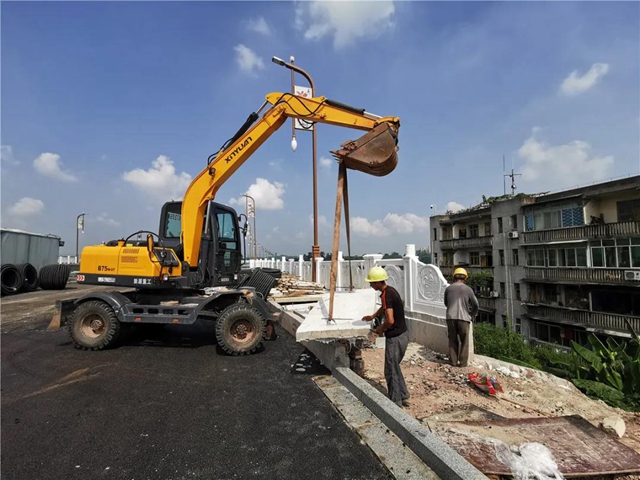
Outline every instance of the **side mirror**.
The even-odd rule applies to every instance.
[[[150,234],[148,234],[147,237],[147,248],[149,252],[149,253],[153,253],[154,249],[154,245],[153,236]]]
[[[245,217],[245,221],[244,226],[240,227],[244,237],[246,237],[248,226],[248,219],[245,214],[240,214],[238,217],[238,223],[240,226],[242,219],[242,217]]]

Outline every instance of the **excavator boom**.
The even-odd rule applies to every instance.
[[[400,122],[398,117],[380,117],[354,107],[322,97],[305,98],[288,93],[273,92],[267,95],[265,103],[259,111],[267,104],[272,105],[258,121],[258,114],[253,114],[238,133],[193,180],[186,191],[182,204],[181,239],[184,251],[184,259],[192,268],[197,266],[205,211],[209,201],[213,199],[219,189],[264,142],[290,118],[296,118],[311,122],[315,122],[367,131],[365,135],[356,140],[343,143],[341,149],[331,152],[337,160],[348,168],[377,176],[384,176],[394,170],[397,164],[397,138]],[[251,120],[255,122],[251,127]]]

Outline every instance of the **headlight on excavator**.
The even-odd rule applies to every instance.
[[[169,275],[167,274],[163,274],[163,281],[168,281],[169,279]]]

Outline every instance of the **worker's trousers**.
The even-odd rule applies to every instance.
[[[388,397],[399,406],[403,405],[401,401],[410,398],[401,369],[400,364],[405,354],[409,341],[409,335],[407,331],[398,336],[389,338],[385,338],[385,358],[384,371],[388,392]]]
[[[469,336],[470,322],[461,320],[446,319],[447,324],[450,362],[452,366],[458,366],[458,361],[461,367],[465,367],[468,366],[469,353]]]

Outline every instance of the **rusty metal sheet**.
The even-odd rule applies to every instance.
[[[599,475],[640,473],[640,454],[603,432],[583,418],[577,415],[548,418],[511,419],[487,421],[445,422],[429,423],[431,430],[486,475],[511,475],[510,467],[497,460],[495,446],[478,438],[499,440],[510,446],[518,446],[528,442],[536,442],[544,445],[550,450],[559,469],[566,478]]]

